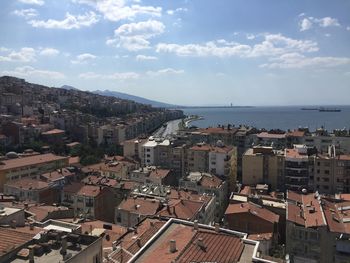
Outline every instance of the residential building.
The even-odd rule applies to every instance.
[[[222,180],[218,177],[214,175],[206,173],[196,172],[191,172],[188,176],[180,180],[179,185],[180,188],[189,190],[197,192],[200,194],[215,195],[216,197],[216,213],[215,217],[218,222],[224,213],[227,205],[228,193],[228,187],[227,182]]]
[[[336,155],[334,147],[330,147],[330,152],[327,154],[318,154],[314,156],[314,167],[313,171],[314,171],[313,177],[309,181],[309,188],[313,191],[317,191],[322,194],[350,193],[350,155]]]
[[[130,175],[130,180],[136,181],[137,182],[149,184],[149,183],[153,184],[164,185],[175,185],[176,183],[176,179],[172,172],[170,170],[166,169],[161,169],[154,166],[147,166],[149,167],[144,167],[137,170],[132,171]]]
[[[318,194],[310,193],[312,194],[299,194],[288,190],[287,195],[286,241],[286,251],[290,256],[291,260],[296,263],[303,262],[333,262],[332,247],[331,249],[327,226],[327,222],[324,216],[320,198]]]
[[[267,146],[255,146],[249,149],[244,153],[242,163],[242,183],[246,185],[267,184],[271,186],[271,189],[283,189],[284,165],[284,153],[278,150],[274,150],[273,147]]]
[[[233,153],[233,148],[228,146],[224,146],[222,142],[218,141],[216,146],[200,143],[188,149],[187,158],[187,172],[203,172],[212,173],[220,176],[229,177],[231,172],[231,168],[232,162],[231,157]]]
[[[248,233],[250,239],[256,240],[260,241],[261,245],[260,248],[264,254],[269,254],[269,250],[275,245],[278,244],[279,238],[279,230],[280,216],[277,214],[255,203],[247,202],[245,203],[229,204],[225,212],[225,216],[224,218],[226,227],[233,230]]]
[[[8,180],[18,179],[24,177],[34,176],[40,174],[53,171],[68,166],[68,162],[69,158],[67,157],[58,156],[53,154],[42,154],[40,155],[36,155],[20,158],[5,160],[0,161],[0,190],[3,190],[3,186],[6,182]]]
[[[47,182],[41,180],[29,178],[22,178],[20,179],[12,180],[5,183],[4,188],[4,193],[8,195],[12,195],[16,197],[20,201],[34,201],[38,203],[42,203],[51,204],[58,202],[60,196],[59,191],[52,186],[52,185]]]
[[[303,189],[308,189],[309,185],[309,178],[313,176],[313,159],[308,156],[308,150],[307,146],[303,145],[294,145],[294,149],[285,149],[285,169],[284,173],[285,179],[285,188],[291,190],[300,191]]]

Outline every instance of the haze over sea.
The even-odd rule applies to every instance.
[[[324,106],[327,108],[336,108],[341,109],[341,112],[322,112],[311,110],[301,110],[302,106],[280,106],[272,107],[235,108],[189,108],[183,109],[186,115],[196,115],[201,116],[205,119],[191,122],[191,125],[203,128],[210,127],[215,127],[219,124],[233,124],[237,126],[240,124],[250,125],[258,128],[273,129],[283,129],[281,130],[295,129],[299,127],[307,127],[312,131],[323,126],[329,131],[336,129],[350,128],[350,106]]]

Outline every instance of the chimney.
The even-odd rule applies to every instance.
[[[28,247],[29,251],[29,263],[34,263],[34,247],[32,246],[30,246]]]
[[[11,228],[14,228],[15,229],[17,224],[16,220],[11,220],[10,223]]]
[[[176,208],[177,207],[173,206],[173,214],[176,214]]]
[[[116,244],[116,242],[114,242],[113,241],[112,246],[113,251],[115,251],[117,247]]]
[[[67,236],[63,236],[62,239],[62,244],[61,242],[62,247],[61,252],[62,255],[66,255],[67,251]]]
[[[215,232],[220,232],[220,225],[217,223],[215,223]]]
[[[195,220],[194,223],[194,230],[198,230],[198,220]]]
[[[141,239],[139,238],[137,238],[136,242],[139,248],[140,247],[142,246],[141,243]]]
[[[204,246],[203,238],[198,238],[197,240],[197,244],[201,249],[205,249],[205,244]]]
[[[170,247],[169,245],[169,252],[171,253],[175,253],[177,251],[176,246],[176,241],[174,240],[170,240],[169,243]]]
[[[34,230],[34,224],[32,223],[29,224],[30,230]]]

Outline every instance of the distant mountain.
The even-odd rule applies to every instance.
[[[114,91],[106,90],[103,91],[99,90],[95,90],[97,91],[93,91],[93,93],[105,96],[109,96],[116,97],[122,99],[131,100],[137,102],[137,103],[148,104],[152,105],[154,107],[173,108],[178,106],[170,104],[160,102],[151,100],[141,97],[128,94]]]
[[[72,86],[66,85],[61,86],[60,88],[68,90],[80,90]]]

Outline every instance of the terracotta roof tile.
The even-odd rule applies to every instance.
[[[268,221],[272,223],[278,223],[279,221],[279,215],[274,213],[271,211],[265,208],[256,205],[251,203],[243,203],[239,204],[229,204],[225,212],[225,215],[232,214],[234,214],[249,213],[262,219]]]
[[[66,157],[58,156],[50,153],[48,154],[35,155],[26,157],[7,160],[1,161],[0,164],[0,170],[5,170],[18,168],[32,165],[43,164],[49,162],[57,161],[62,160],[68,160],[68,157]]]
[[[35,234],[24,233],[11,229],[1,228],[0,226],[0,256],[2,256],[11,251],[32,240],[35,235]]]

